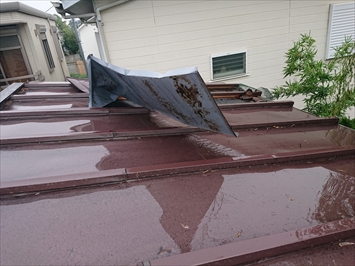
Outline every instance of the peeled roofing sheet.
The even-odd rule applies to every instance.
[[[120,95],[131,101],[152,111],[157,111],[166,115],[182,123],[204,129],[235,136],[235,134],[222,114],[198,72],[196,67],[175,70],[162,74],[154,72],[142,71],[132,71],[109,64],[92,56],[88,56],[89,66],[90,96],[89,107],[103,107],[108,104],[114,102]]]

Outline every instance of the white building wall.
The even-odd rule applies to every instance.
[[[95,34],[98,32],[96,27],[89,24],[86,25],[84,24],[79,27],[78,31],[79,31],[81,43],[83,48],[85,59],[91,54],[98,58],[101,58],[96,38]]]
[[[121,5],[102,11],[102,22],[110,60],[112,64],[131,69],[141,69],[162,72],[176,68],[191,66],[197,66],[201,75],[206,82],[211,82],[210,55],[247,49],[247,65],[249,76],[222,81],[226,83],[243,83],[255,88],[260,87],[270,88],[284,84],[282,72],[285,62],[285,52],[293,45],[293,41],[299,39],[301,33],[311,32],[312,37],[316,39],[320,59],[325,57],[325,52],[328,22],[329,5],[335,3],[341,3],[345,0],[325,0],[307,1],[301,0],[247,1],[171,1],[147,0],[143,1],[133,0]],[[294,98],[296,107],[303,108],[302,97]]]
[[[36,73],[40,69],[45,77],[45,81],[64,81],[69,74],[64,57],[62,61],[59,61],[50,28],[50,26],[56,26],[54,21],[41,18],[18,12],[10,12],[8,13],[2,13],[0,23],[1,25],[8,24],[17,24],[26,55],[29,62],[32,73]],[[46,35],[55,65],[54,71],[50,72],[45,56],[39,36],[36,36],[35,31],[36,27],[35,24],[45,25],[46,29]]]

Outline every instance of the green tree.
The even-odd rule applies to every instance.
[[[355,90],[354,86],[355,74],[355,42],[348,36],[339,48],[335,48],[335,54],[333,59],[325,61],[316,59],[317,50],[315,46],[315,41],[310,34],[301,34],[301,39],[294,43],[293,47],[286,52],[286,65],[283,70],[284,78],[289,78],[285,85],[277,87],[273,89],[273,95],[276,99],[299,95],[303,95],[305,106],[304,110],[315,115],[323,117],[333,116],[344,117],[346,110],[350,107],[355,105]]]
[[[56,15],[55,16],[57,17],[56,22],[55,22],[58,29],[60,30],[62,38],[62,44],[63,50],[66,55],[75,54],[77,54],[79,50],[78,44],[73,29],[69,26],[62,20],[60,16]]]

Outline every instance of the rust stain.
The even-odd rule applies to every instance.
[[[94,72],[94,77],[96,80],[101,79],[103,82],[105,86],[103,86],[103,90],[104,89],[108,91],[112,92],[116,86],[116,83],[113,81],[108,77],[100,71],[98,69],[94,68],[93,74]]]
[[[174,80],[174,85],[179,96],[192,107],[194,108],[196,106],[201,108],[202,107],[202,103],[198,99],[198,89],[197,89],[195,84],[191,84],[186,78],[179,77],[181,79],[187,83],[187,85],[183,84],[184,83],[179,82],[179,78],[175,76],[171,78]]]
[[[143,83],[147,86],[149,90],[158,100],[166,109],[170,111],[170,113],[174,114],[175,117],[179,120],[183,119],[185,121],[191,121],[191,119],[180,112],[175,108],[168,102],[163,99],[165,98],[160,97],[158,93],[153,87],[147,80],[144,80]]]
[[[202,108],[202,104],[200,100],[198,98],[199,93],[196,84],[191,84],[191,82],[184,76],[172,76],[172,78],[174,82],[174,86],[178,95],[190,106],[193,108],[195,114],[201,117],[206,123],[211,130],[215,131],[219,131],[219,128],[216,123],[213,122],[206,118],[206,115],[210,114],[210,112]]]

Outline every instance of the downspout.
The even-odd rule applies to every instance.
[[[96,18],[96,22],[99,34],[100,44],[102,48],[103,53],[103,57],[105,57],[101,59],[107,62],[110,62],[109,56],[106,44],[106,41],[103,29],[103,25],[104,25],[102,21],[101,12],[112,7],[123,4],[124,3],[129,1],[131,0],[119,0],[113,3],[109,4],[96,8],[95,9],[95,5],[94,0],[92,0],[93,5],[95,10]]]
[[[88,70],[85,56],[84,55],[83,49],[81,43],[81,39],[78,32],[75,20],[73,17],[71,20],[73,24],[73,29],[75,34],[79,49],[80,55],[82,59],[86,73],[87,74],[88,74]]]

